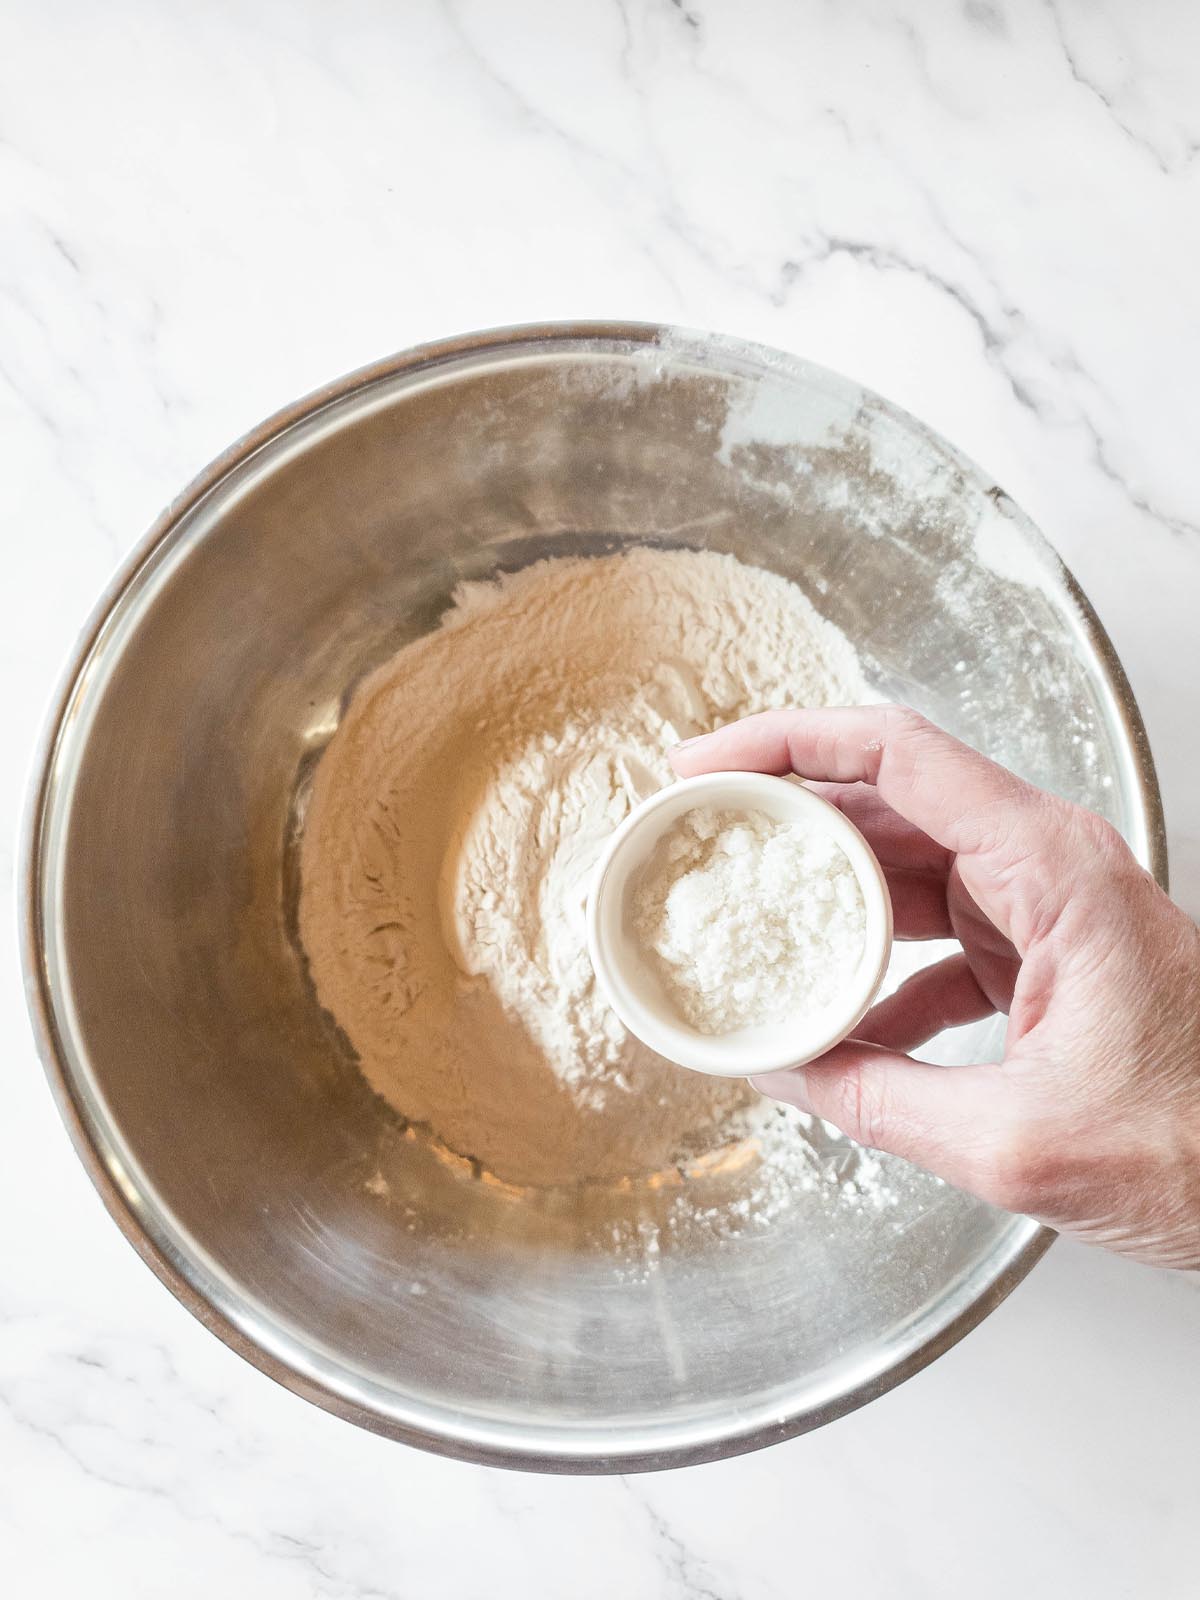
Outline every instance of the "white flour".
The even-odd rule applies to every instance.
[[[778,1022],[830,1005],[858,964],[865,937],[865,907],[859,881],[844,852],[828,837],[797,822],[780,824],[761,812],[740,813],[699,806],[684,814],[662,839],[636,886],[633,929],[652,961],[666,992],[684,1019],[703,1034],[723,1034],[761,1023]]]
[[[440,628],[405,648],[361,685],[317,771],[302,844],[301,934],[319,998],[347,1035],[372,1086],[404,1116],[508,1184],[531,1185],[642,1180],[754,1135],[768,1109],[746,1085],[678,1070],[628,1037],[598,995],[585,948],[582,909],[588,875],[604,840],[636,801],[672,779],[666,752],[675,742],[756,710],[790,704],[852,704],[866,695],[854,651],[790,582],[717,554],[636,549],[619,556],[544,562],[498,581],[461,587]]]

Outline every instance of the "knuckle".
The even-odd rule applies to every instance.
[[[859,1143],[878,1149],[884,1144],[888,1119],[885,1095],[878,1079],[864,1072],[857,1066],[839,1073],[832,1087],[834,1105],[828,1119],[840,1127]]]
[[[888,738],[894,741],[920,739],[927,735],[933,726],[925,716],[906,706],[896,705],[887,708],[884,717],[885,728]]]
[[[1116,828],[1107,820],[1091,811],[1079,808],[1074,817],[1077,835],[1090,853],[1110,858],[1127,853],[1125,842]]]

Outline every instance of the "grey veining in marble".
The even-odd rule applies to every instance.
[[[1097,606],[1139,694],[1163,777],[1177,897],[1200,913],[1197,600],[1200,596],[1200,406],[1200,10],[1182,0],[736,0],[382,0],[165,6],[150,0],[11,0],[0,55],[0,524],[6,561],[0,655],[8,727],[0,771],[0,871],[7,885],[25,759],[63,651],[116,561],[178,487],[232,438],[277,406],[377,354],[461,329],[561,317],[631,317],[718,329],[800,352],[882,390],[988,466],[1055,543]],[[891,1600],[1193,1594],[1200,1284],[1060,1246],[985,1327],[910,1384],[833,1428],[753,1458],[631,1482],[523,1479],[418,1456],[349,1428],[273,1387],[205,1334],[140,1264],[102,1212],[59,1127],[27,1034],[9,918],[0,935],[0,1014],[6,1065],[0,1097],[0,1555],[19,1595],[337,1597],[611,1596],[756,1600],[849,1589]]]

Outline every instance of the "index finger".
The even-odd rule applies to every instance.
[[[771,711],[752,716],[676,748],[670,758],[681,777],[725,769],[797,774],[805,779],[872,784],[890,808],[945,848],[994,870],[1040,862],[1062,842],[1066,804],[1043,792],[908,709],[899,706],[875,705],[851,708]],[[1039,897],[1046,884],[1031,882],[1031,894]]]

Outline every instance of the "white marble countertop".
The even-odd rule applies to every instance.
[[[57,664],[111,567],[179,486],[249,424],[328,378],[409,343],[486,325],[592,316],[669,321],[757,338],[840,368],[902,403],[988,466],[1054,541],[1099,609],[1140,696],[1164,781],[1177,897],[1200,912],[1197,601],[1200,597],[1200,407],[1200,12],[1183,0],[861,0],[407,0],[260,0],[248,5],[11,0],[0,61],[0,520],[6,565],[0,671],[9,730],[0,762],[0,839],[6,880],[26,756]],[[979,1332],[902,1389],[820,1433],[741,1461],[633,1480],[540,1480],[428,1458],[349,1428],[274,1386],[206,1334],[139,1262],[103,1212],[58,1123],[28,1036],[8,919],[0,958],[0,1127],[0,1564],[20,1596],[156,1597],[643,1597],[763,1600],[812,1592],[920,1600],[1193,1595],[1197,1588],[1200,1284],[1061,1244]]]

